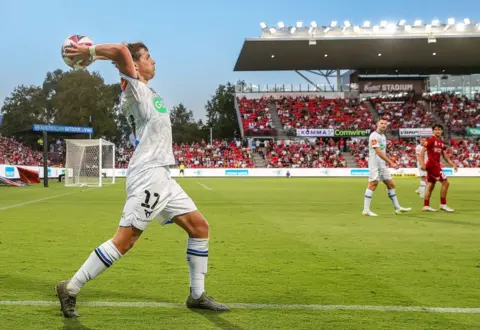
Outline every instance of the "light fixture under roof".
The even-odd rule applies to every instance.
[[[448,25],[454,25],[455,23],[455,19],[453,18],[448,18]]]
[[[297,28],[296,27],[292,27],[290,30],[290,31],[292,34],[296,32]]]
[[[414,25],[415,27],[419,27],[422,26],[422,21],[420,20],[415,20]]]
[[[280,28],[284,28],[285,26],[284,22],[281,21],[277,23],[278,27]]]
[[[297,21],[296,26],[298,28],[302,28],[303,26],[303,22],[301,21]]]
[[[269,30],[271,34],[272,34],[276,33],[276,29],[274,28],[270,28]]]
[[[261,22],[260,25],[262,29],[268,28],[267,27],[267,25],[263,22]]]
[[[328,57],[328,54],[325,54],[324,57]]]
[[[330,23],[330,27],[334,28],[335,27],[337,26],[338,22],[337,21],[333,21]]]
[[[371,26],[371,22],[370,21],[366,21],[363,23],[363,27],[367,28]]]
[[[351,22],[347,20],[348,21],[344,21],[344,27],[348,28],[352,26]]]
[[[436,56],[438,54],[435,52],[431,55]]]
[[[316,21],[312,21],[311,23],[311,27],[316,28],[317,28],[318,25],[317,25]]]
[[[401,26],[405,26],[406,22],[407,21],[403,19],[401,20],[400,20],[398,25]]]
[[[378,53],[378,57],[381,57],[383,55],[380,53]]]
[[[463,22],[464,22],[465,25],[470,25],[471,23],[471,22],[469,18],[465,18]]]

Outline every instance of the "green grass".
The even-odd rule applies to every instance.
[[[418,183],[416,179],[397,179],[397,194],[402,205],[414,207],[412,214],[393,215],[393,208],[382,185],[373,196],[372,209],[379,218],[361,216],[366,179],[259,179],[243,178],[209,179],[188,178],[178,180],[211,224],[211,236],[207,292],[222,302],[239,303],[461,307],[480,308],[480,263],[478,238],[480,233],[479,179],[452,179],[448,205],[457,210],[455,214],[421,212],[422,202],[414,192]],[[114,235],[121,214],[125,197],[124,180],[115,185],[98,189],[66,188],[53,181],[47,190],[39,185],[26,188],[0,188],[0,209],[26,202],[72,192],[67,195],[0,211],[0,300],[55,300],[53,287],[55,283],[72,275],[95,247]],[[65,322],[57,307],[11,306],[0,305],[0,328],[11,329],[182,329],[191,328],[216,329],[476,329],[480,321],[480,314],[450,314],[407,312],[274,310],[235,309],[227,314],[197,313],[181,308],[120,308],[79,306],[81,319]],[[134,249],[103,274],[86,286],[79,296],[79,301],[183,302],[188,294],[188,266],[185,260],[186,234],[174,225],[162,227],[152,222]],[[438,189],[432,200],[432,207],[438,207]],[[197,183],[213,188],[208,191]]]

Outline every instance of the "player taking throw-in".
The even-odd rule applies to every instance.
[[[447,206],[447,195],[449,184],[447,177],[442,171],[440,161],[442,156],[448,164],[452,166],[455,171],[457,171],[457,167],[451,160],[449,156],[445,153],[446,148],[445,144],[441,137],[443,133],[443,126],[439,124],[433,125],[433,136],[426,141],[422,150],[419,156],[420,166],[422,170],[426,170],[428,184],[425,191],[424,202],[424,206],[423,210],[429,212],[436,212],[436,210],[430,207],[430,198],[435,186],[436,182],[440,181],[442,185],[440,193],[441,200],[440,203],[440,209],[447,212],[453,212],[455,211]],[[425,162],[425,152],[427,152],[428,158],[427,162]]]
[[[140,42],[125,45],[115,44],[107,44],[91,46],[73,44],[68,53],[63,55],[86,60],[90,58],[110,60],[114,62],[120,73],[123,93],[122,98],[122,110],[131,123],[135,137],[136,149],[130,161],[126,181],[127,197],[116,234],[94,250],[71,279],[59,282],[55,288],[65,317],[75,317],[79,316],[75,308],[77,295],[84,285],[110,267],[130,250],[151,221],[155,219],[164,224],[173,222],[186,231],[188,235],[186,255],[190,271],[190,293],[186,302],[187,307],[223,311],[229,310],[226,306],[215,301],[205,293],[204,282],[207,271],[209,232],[208,224],[184,190],[170,177],[168,167],[175,164],[172,148],[172,132],[169,112],[160,96],[146,84],[155,76],[155,62],[150,55],[147,47]]]

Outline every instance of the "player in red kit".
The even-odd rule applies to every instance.
[[[422,169],[427,171],[427,178],[428,184],[425,192],[424,201],[424,211],[432,212],[436,212],[436,210],[430,207],[430,198],[437,181],[441,182],[442,185],[440,194],[441,200],[440,205],[440,209],[447,212],[454,212],[454,210],[448,207],[446,199],[449,186],[448,180],[446,176],[442,171],[440,163],[441,159],[441,156],[453,167],[456,172],[457,168],[445,151],[446,149],[445,143],[441,138],[443,132],[443,126],[439,124],[433,125],[433,136],[426,141],[422,150],[419,155],[420,165]],[[425,163],[425,152],[427,152],[428,158],[426,165]]]

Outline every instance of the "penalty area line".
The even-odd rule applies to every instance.
[[[463,308],[441,307],[411,306],[384,306],[362,305],[309,305],[295,304],[291,305],[287,304],[270,304],[248,303],[226,303],[231,309],[274,310],[308,310],[325,311],[340,310],[363,311],[398,312],[418,312],[441,313],[470,314],[480,314],[480,308]],[[185,304],[181,303],[155,302],[113,302],[87,301],[85,302],[78,302],[77,306],[96,307],[126,307],[130,308],[134,307],[139,308],[145,307],[154,308],[185,308]],[[56,301],[26,300],[0,300],[0,305],[15,306],[57,306],[60,304]]]

